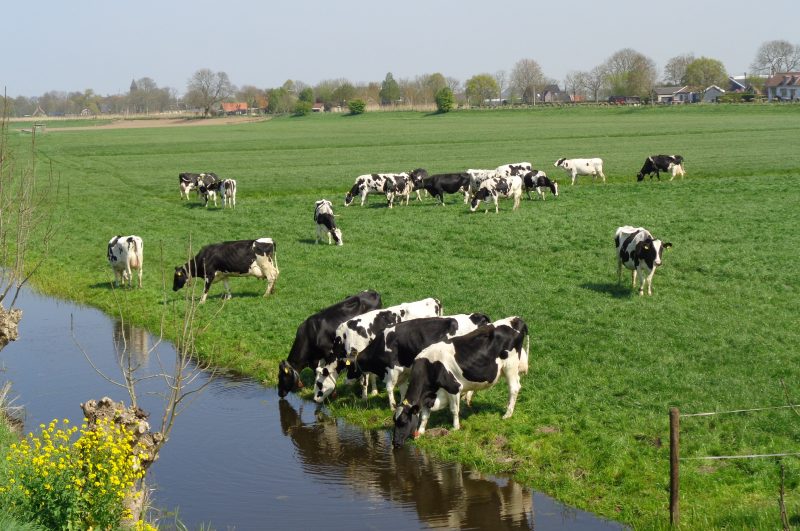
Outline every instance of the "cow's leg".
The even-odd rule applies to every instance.
[[[460,430],[460,421],[459,417],[460,407],[460,392],[455,394],[448,394],[446,395],[449,401],[450,410],[453,416],[453,430]]]
[[[519,208],[521,201],[521,190],[520,192],[515,194],[514,197],[514,205],[513,210],[517,210]]]
[[[321,236],[321,232],[322,227],[318,224],[316,224],[315,231],[315,244],[318,244]]]
[[[516,367],[505,370],[505,375],[508,382],[509,390],[509,402],[505,413],[502,418],[507,419],[513,415],[518,394],[521,388],[518,372]]]
[[[373,373],[368,373],[368,387],[370,386],[372,387],[372,391],[370,393],[371,396],[376,396],[379,394],[378,389],[377,381],[377,377],[378,376]]]
[[[274,292],[274,287],[277,279],[279,275],[279,270],[272,260],[268,258],[265,267],[262,268],[262,272],[263,276],[267,279],[267,287],[264,296],[265,297]]]
[[[653,269],[649,271],[649,273],[646,277],[647,287],[649,297],[650,296],[652,296],[652,281],[655,271],[655,266]]]
[[[632,268],[632,287],[634,288],[636,287],[637,271],[635,267],[633,270]]]
[[[420,413],[420,422],[419,427],[415,436],[422,435],[425,431],[431,412],[429,408],[422,407]]]
[[[369,379],[370,373],[363,373],[359,380],[361,387],[362,391],[361,395],[363,400],[368,400],[369,391],[369,385],[370,381]]]
[[[205,277],[204,282],[204,290],[200,300],[200,304],[206,303],[205,302],[212,283],[213,281],[213,277],[209,278],[210,277]]]
[[[227,300],[232,298],[232,295],[229,286],[229,281],[227,277],[223,277],[223,283],[225,292],[224,299]]]
[[[129,259],[126,263],[125,269],[123,275],[123,284],[127,283],[128,287],[132,287],[132,273]]]
[[[599,174],[602,179],[603,184],[604,183],[606,182],[606,178],[602,170],[602,168],[599,169]]]
[[[474,394],[474,391],[469,391],[463,394],[463,398],[465,402],[468,406],[471,406],[471,402],[473,398]]]
[[[577,173],[577,172],[573,170],[572,172],[572,176],[571,185],[574,185],[576,181]]]
[[[397,383],[398,378],[398,374],[396,369],[391,368],[387,370],[387,372],[384,381],[388,397],[390,409],[394,410],[396,406],[396,403],[394,395],[394,389]]]

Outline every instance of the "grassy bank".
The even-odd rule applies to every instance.
[[[453,113],[443,116],[407,113],[281,118],[266,122],[218,127],[57,132],[36,138],[41,171],[51,165],[60,181],[54,213],[60,227],[37,285],[46,292],[87,303],[157,330],[163,310],[169,322],[184,300],[169,290],[174,266],[186,261],[186,247],[226,240],[270,236],[276,240],[281,274],[274,297],[262,300],[263,283],[253,279],[232,279],[234,298],[220,310],[219,286],[200,312],[200,320],[212,321],[198,340],[202,352],[210,361],[273,383],[276,364],[286,356],[298,324],[311,313],[361,289],[376,289],[387,305],[432,296],[442,300],[446,313],[482,311],[494,318],[520,314],[531,326],[531,364],[513,419],[500,422],[508,394],[503,384],[479,395],[464,412],[461,432],[417,442],[439,454],[492,471],[506,471],[567,503],[643,528],[666,526],[668,491],[667,408],[678,405],[684,412],[713,411],[786,404],[782,378],[793,401],[800,399],[796,358],[798,339],[798,203],[800,109],[789,107],[684,107],[675,108],[557,109]],[[357,174],[427,168],[430,173],[487,167],[526,159],[562,183],[560,199],[525,203],[516,213],[504,202],[499,215],[470,214],[456,196],[442,209],[431,200],[389,210],[374,196],[365,208],[340,206]],[[776,463],[764,461],[684,462],[682,471],[683,521],[689,528],[778,526]],[[682,452],[687,456],[793,452],[800,426],[791,410],[752,415],[685,419]],[[612,239],[617,225],[642,225],[673,245],[654,280],[654,297],[642,299],[617,282]],[[238,205],[235,212],[178,201],[177,172],[210,170],[239,181]],[[105,255],[107,241],[115,234],[137,234],[145,240],[145,289],[112,291]],[[688,177],[681,181],[635,183],[635,175],[647,154],[678,153],[685,157]],[[345,391],[333,405],[334,412],[375,428],[391,425],[385,396],[364,404]],[[314,246],[313,202],[323,196],[333,201],[344,236],[345,247]],[[573,188],[551,163],[560,157],[604,157],[609,183],[603,186],[582,178]],[[788,460],[790,514],[797,514],[798,463]],[[440,413],[429,425],[449,427],[449,415]]]

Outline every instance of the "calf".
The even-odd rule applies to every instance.
[[[523,186],[529,200],[531,199],[530,190],[535,189],[539,197],[544,200],[547,189],[550,189],[554,197],[558,197],[558,183],[549,179],[543,171],[533,170],[523,175]]]
[[[132,269],[138,270],[138,286],[142,288],[143,260],[143,241],[140,237],[133,235],[129,236],[115,236],[108,242],[107,249],[107,257],[115,276],[114,284],[118,286],[123,285],[127,282],[129,286],[132,286]]]
[[[197,189],[197,184],[200,174],[194,173],[179,173],[179,180],[180,196],[182,200],[185,197],[188,201],[189,197],[189,192],[193,189]]]
[[[407,320],[428,317],[442,316],[442,307],[440,301],[434,298],[427,298],[422,300],[409,303],[403,303],[392,307],[370,311],[342,323],[337,327],[330,356],[326,358],[326,365],[321,363],[316,370],[317,374],[315,401],[322,402],[334,389],[336,380],[338,376],[338,360],[343,360],[348,357],[357,357],[369,344],[376,336],[386,328]],[[367,398],[368,386],[367,381],[363,381],[362,397]],[[327,380],[334,384],[322,386]],[[377,394],[376,388],[372,394]]]
[[[481,327],[465,335],[431,345],[423,350],[416,358],[411,367],[410,382],[403,403],[395,410],[393,442],[395,447],[401,447],[410,436],[424,433],[430,412],[441,409],[448,403],[453,416],[453,429],[459,429],[460,394],[470,395],[476,390],[484,389],[496,385],[501,375],[505,376],[509,387],[509,401],[503,419],[511,418],[521,385],[519,376],[528,372],[528,349],[523,346],[523,341],[528,334],[527,324],[519,317],[509,317]]]
[[[220,190],[222,195],[223,203],[223,208],[230,207],[235,209],[236,205],[236,198],[237,184],[236,180],[232,179],[224,179],[221,183]]]
[[[637,181],[642,181],[647,174],[652,181],[653,172],[660,181],[660,172],[663,171],[665,172],[670,171],[672,175],[670,182],[675,176],[680,174],[682,178],[685,174],[683,166],[683,157],[679,155],[653,155],[646,159],[640,171],[637,175]]]
[[[204,201],[204,207],[208,206],[209,199],[213,200],[214,206],[217,207],[217,194],[220,190],[222,182],[216,174],[209,173],[207,174],[200,174],[197,182],[198,190]]]
[[[559,167],[571,175],[571,184],[574,185],[578,175],[591,175],[595,181],[599,174],[605,184],[606,179],[603,170],[603,160],[599,158],[581,159],[570,159],[560,158],[553,165]]]
[[[466,204],[468,196],[470,183],[470,174],[466,172],[457,173],[435,174],[424,178],[415,183],[415,187],[424,189],[434,197],[438,199],[441,205],[444,206],[443,193],[451,194],[460,192],[464,193]]]
[[[512,210],[516,210],[520,205],[523,183],[521,176],[513,176],[511,177],[492,177],[482,182],[478,190],[473,196],[470,207],[470,211],[474,212],[478,207],[481,201],[487,201],[490,196],[494,202],[496,213],[499,213],[499,197],[513,198],[514,202]],[[489,212],[487,208],[484,212]]]
[[[312,315],[302,322],[297,329],[295,338],[287,359],[280,363],[278,377],[278,393],[281,398],[302,385],[298,373],[307,367],[316,367],[319,362],[329,356],[333,348],[333,343],[336,330],[340,324],[356,316],[381,307],[382,303],[380,295],[374,291],[365,291],[346,298],[342,301],[323,309]]]
[[[204,291],[199,303],[204,303],[211,285],[218,276],[222,278],[226,292],[225,299],[229,299],[231,295],[228,283],[228,276],[251,276],[268,280],[264,298],[274,291],[274,285],[279,274],[276,257],[276,247],[274,241],[270,238],[261,238],[254,240],[231,241],[207,245],[201,249],[199,253],[185,264],[175,268],[173,283],[173,291],[177,291],[183,287],[189,278],[200,277],[204,278]]]
[[[332,209],[332,203],[326,199],[322,199],[315,202],[314,220],[316,225],[316,239],[315,243],[318,243],[322,235],[327,233],[329,246],[334,240],[338,246],[343,245],[342,235],[341,231],[336,225],[335,220],[335,216]]]
[[[420,318],[402,322],[384,329],[356,358],[338,361],[337,369],[340,373],[344,368],[348,368],[348,378],[352,378],[362,373],[372,373],[385,382],[390,408],[395,409],[394,388],[407,379],[408,372],[416,356],[425,348],[435,343],[468,333],[483,325],[490,324],[490,319],[484,314],[474,313],[468,315],[464,314],[449,316]],[[320,390],[325,397],[333,391],[329,387],[336,383],[333,379],[325,379]],[[401,399],[404,393],[401,389]]]
[[[617,253],[618,265],[618,282],[621,282],[623,265],[632,271],[632,286],[636,287],[637,273],[641,283],[638,294],[643,295],[645,281],[647,285],[648,295],[652,295],[652,279],[657,267],[662,264],[662,254],[664,249],[672,246],[670,242],[665,243],[658,239],[654,239],[649,231],[641,227],[624,226],[617,229],[614,239]]]

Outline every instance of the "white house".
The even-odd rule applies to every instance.
[[[765,88],[767,95],[768,101],[789,101],[800,100],[800,72],[785,72],[781,73],[777,73],[768,79],[765,84]]]

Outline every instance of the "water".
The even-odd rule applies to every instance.
[[[485,475],[458,464],[441,462],[410,445],[398,450],[392,449],[390,432],[364,430],[326,416],[325,410],[292,395],[280,401],[274,388],[267,388],[252,380],[217,376],[177,419],[171,437],[151,471],[149,483],[156,488],[152,505],[165,511],[178,510],[179,519],[192,530],[209,524],[218,530],[250,530],[298,528],[407,530],[432,528],[506,530],[618,530],[623,526],[563,505],[512,480]],[[97,374],[85,357],[83,350],[106,376],[120,379],[115,353],[123,351],[150,370],[157,370],[159,359],[169,367],[175,351],[165,341],[152,350],[157,340],[145,331],[121,324],[96,310],[26,292],[17,303],[24,310],[19,339],[0,352],[0,382],[10,380],[18,403],[27,409],[26,431],[59,417],[80,425],[82,418],[79,403],[107,396],[130,403],[126,392]],[[160,397],[140,392],[140,406],[152,413],[151,425],[159,426]],[[80,349],[72,338],[71,321]],[[208,380],[204,374],[197,383]]]

